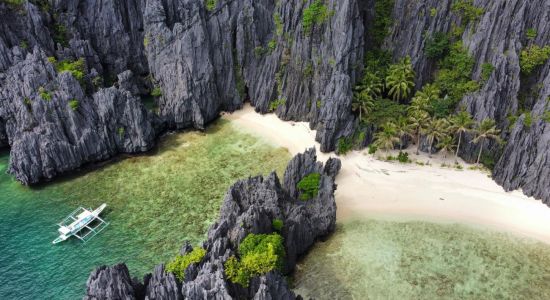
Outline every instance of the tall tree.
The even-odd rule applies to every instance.
[[[427,112],[423,111],[416,111],[414,112],[409,112],[409,118],[408,116],[409,124],[410,134],[416,137],[417,150],[416,151],[417,156],[419,154],[420,140],[420,136],[425,129],[428,123],[429,118],[429,114]]]
[[[374,105],[374,98],[372,98],[369,94],[364,92],[365,91],[360,91],[354,93],[352,101],[352,110],[359,113],[359,119],[361,122],[363,113],[368,114],[373,109]]]
[[[391,122],[387,122],[386,124],[382,126],[382,130],[374,134],[375,139],[374,144],[377,148],[383,149],[386,151],[393,149],[395,143],[400,141],[398,139],[395,124]]]
[[[408,121],[405,117],[399,117],[394,124],[395,129],[397,137],[399,138],[399,149],[401,152],[402,148],[402,144],[403,138],[408,137],[406,136],[411,136],[410,131],[411,133],[411,127]]]
[[[362,113],[368,114],[373,108],[375,99],[381,94],[383,87],[382,81],[375,73],[367,72],[359,84],[355,88],[352,104],[352,109],[359,112],[359,119],[362,120]]]
[[[429,145],[429,158],[432,154],[432,147],[435,140],[440,140],[447,134],[448,128],[448,121],[445,119],[441,119],[433,118],[429,120],[428,124],[424,130],[423,133],[426,137],[428,141]]]
[[[447,153],[452,152],[455,148],[454,140],[452,136],[447,134],[448,135],[444,135],[439,141],[437,145],[437,147],[444,153],[444,157],[446,160],[447,154]]]
[[[398,102],[409,97],[414,87],[414,83],[415,73],[412,66],[410,57],[406,56],[401,62],[390,66],[388,74],[386,78],[386,88],[388,89],[388,93],[394,101]]]
[[[492,139],[500,143],[501,139],[499,135],[500,134],[500,130],[496,128],[496,125],[494,120],[487,118],[480,122],[476,128],[477,136],[471,141],[476,144],[481,142],[480,148],[476,164],[479,164],[481,156],[483,149],[483,142],[487,139]]]
[[[465,111],[461,111],[450,119],[451,124],[450,129],[452,133],[458,135],[458,142],[456,147],[455,158],[455,162],[457,162],[459,152],[462,138],[462,136],[464,133],[472,131],[472,129],[475,123],[470,114]]]

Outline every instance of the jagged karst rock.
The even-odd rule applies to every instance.
[[[160,265],[155,267],[154,271],[151,275],[147,275],[144,280],[145,292],[145,299],[148,300],[160,299],[171,300],[179,300],[183,298],[180,292],[181,284],[178,282],[173,274],[165,272],[164,265]]]
[[[283,237],[286,254],[283,273],[287,274],[293,271],[298,257],[306,253],[316,240],[325,237],[335,229],[336,207],[334,196],[336,188],[334,181],[341,165],[339,159],[330,159],[325,166],[316,161],[315,149],[310,149],[302,154],[296,155],[289,164],[285,172],[285,188],[281,185],[275,172],[266,177],[258,176],[236,182],[226,193],[218,221],[210,227],[206,241],[202,245],[207,252],[200,264],[192,264],[185,270],[185,278],[181,285],[181,294],[174,295],[175,288],[179,284],[171,274],[165,274],[163,266],[158,266],[153,275],[147,275],[144,281],[145,299],[177,299],[181,296],[186,299],[296,299],[296,295],[290,290],[282,274],[276,271],[252,279],[248,288],[227,281],[224,274],[224,263],[231,255],[235,255],[241,241],[250,233],[260,234],[273,232],[272,221],[277,218],[283,221],[284,226],[280,233]],[[290,185],[295,185],[300,178],[312,172],[319,172],[321,176],[318,196],[306,201],[300,200],[290,192]],[[96,295],[112,292],[110,286],[95,286],[92,290]],[[105,266],[93,272],[88,282],[92,282]],[[193,250],[186,242],[184,253]]]
[[[105,160],[121,152],[132,153],[146,151],[153,146],[157,134],[156,129],[160,126],[155,116],[146,110],[138,99],[133,96],[127,91],[114,88],[102,89],[89,97],[85,94],[78,81],[68,72],[57,74],[52,65],[46,58],[45,54],[36,47],[34,52],[27,55],[26,59],[17,63],[7,71],[2,83],[3,88],[0,92],[0,119],[5,120],[6,133],[11,144],[9,172],[24,184],[31,184],[77,168],[86,163]],[[71,107],[70,102],[76,102],[75,106]]]
[[[249,99],[259,112],[267,113],[271,102],[279,100],[285,103],[275,110],[280,118],[287,120],[310,121],[312,128],[318,129],[317,138],[321,143],[322,151],[332,151],[339,137],[351,135],[354,130],[354,119],[350,112],[352,94],[350,89],[358,78],[363,56],[363,24],[356,1],[328,1],[326,6],[334,9],[325,23],[316,25],[311,33],[302,31],[301,12],[313,1],[295,1],[277,2],[271,0],[253,1],[220,1],[212,11],[207,11],[202,1],[182,0],[165,5],[159,0],[147,1],[144,20],[147,57],[151,71],[164,93],[160,102],[161,114],[172,128],[185,128],[191,126],[201,129],[222,110],[234,110],[240,108],[244,100]],[[275,23],[276,16],[281,21],[280,30]]]
[[[0,72],[3,72],[13,65],[16,61],[23,59],[28,51],[31,51],[36,45],[48,53],[53,53],[54,44],[51,38],[50,33],[47,27],[45,18],[37,7],[31,3],[24,2],[22,10],[16,9],[2,1],[0,4]]]
[[[86,294],[83,299],[86,300],[102,300],[109,299],[132,300],[136,299],[136,295],[141,287],[130,278],[127,266],[123,264],[119,264],[111,267],[105,266],[100,267],[91,273],[93,274],[88,277]]]

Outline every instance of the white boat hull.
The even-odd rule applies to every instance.
[[[74,236],[85,242],[90,239],[106,227],[108,223],[102,220],[99,216],[101,212],[108,206],[104,203],[93,211],[80,207],[74,211],[63,221],[58,225],[60,226],[58,230],[60,234],[59,237],[52,241],[52,244],[56,244],[64,241],[73,236]],[[92,227],[91,223],[97,220],[100,222],[98,226]],[[83,236],[78,234],[85,229],[90,230]]]

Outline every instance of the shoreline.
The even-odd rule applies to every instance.
[[[412,149],[408,150],[411,159],[424,162],[430,161],[431,165],[404,164],[379,160],[375,156],[387,154],[382,151],[370,156],[367,149],[360,151],[353,151],[344,156],[337,156],[333,153],[320,153],[319,143],[315,142],[315,131],[309,129],[307,122],[286,122],[281,120],[274,114],[260,115],[247,103],[243,108],[230,114],[225,112],[221,118],[232,121],[233,125],[264,140],[272,145],[287,148],[292,156],[314,146],[317,150],[318,160],[325,162],[330,157],[339,157],[342,162],[342,168],[336,180],[338,188],[335,194],[337,206],[337,221],[341,222],[362,217],[390,219],[401,221],[424,221],[440,223],[459,223],[467,225],[480,226],[499,231],[507,232],[520,237],[528,237],[550,244],[550,209],[540,201],[526,196],[520,191],[506,192],[483,171],[469,169],[470,165],[460,160],[463,170],[441,167],[440,164],[454,162],[452,155],[446,160],[439,154],[429,158],[427,154],[415,155]],[[392,151],[392,156],[399,151]]]

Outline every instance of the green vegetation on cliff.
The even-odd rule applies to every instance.
[[[316,24],[321,24],[326,21],[326,20],[329,15],[328,9],[323,0],[315,0],[311,5],[304,9],[302,19],[302,23],[303,29],[307,36],[312,29]]]
[[[225,262],[224,267],[226,276],[231,282],[239,284],[244,287],[248,287],[251,278],[265,274],[273,270],[277,270],[282,271],[284,265],[285,251],[283,244],[283,237],[276,233],[270,234],[248,234],[239,246],[238,252],[240,260],[236,257],[232,256]]]
[[[166,265],[166,271],[172,273],[180,280],[184,280],[185,276],[185,271],[191,264],[195,263],[200,263],[206,254],[206,250],[202,248],[195,248],[191,252],[184,255],[180,255],[176,256],[173,260]]]
[[[311,199],[317,196],[318,194],[321,175],[318,173],[312,173],[307,175],[303,178],[297,183],[297,188],[301,191],[300,199],[306,201]]]

